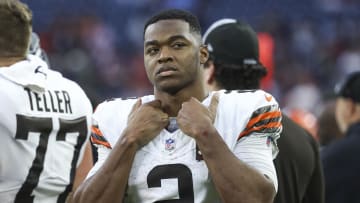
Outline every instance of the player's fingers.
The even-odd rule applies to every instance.
[[[142,104],[141,98],[138,98],[136,102],[133,106],[130,114],[131,114],[139,108]]]
[[[141,98],[138,98],[134,105],[133,105],[131,110],[128,116],[128,122],[133,119],[130,119],[133,117],[135,112],[139,109],[142,104]]]
[[[160,120],[164,122],[165,126],[168,125],[168,124],[170,120],[169,116],[167,116],[169,115],[165,113],[161,113],[160,116]]]
[[[217,111],[217,109],[219,101],[219,93],[217,92],[212,96],[209,107],[209,111],[212,113],[213,117],[213,119],[215,119]]]
[[[155,108],[161,108],[161,101],[159,100],[154,100],[152,101],[147,103],[147,105],[151,106]]]

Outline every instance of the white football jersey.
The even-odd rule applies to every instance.
[[[215,203],[220,201],[219,196],[211,179],[209,171],[193,138],[184,134],[181,130],[176,128],[176,119],[171,119],[169,127],[161,131],[159,135],[142,148],[136,153],[130,174],[126,193],[125,202],[139,203],[166,202],[173,200],[177,202]],[[220,92],[216,117],[214,125],[231,151],[240,159],[249,165],[255,168],[268,177],[273,181],[275,188],[277,188],[277,178],[273,163],[273,159],[277,152],[276,141],[281,131],[281,113],[277,103],[271,95],[261,90],[253,91],[225,91]],[[92,142],[98,146],[99,159],[88,175],[89,178],[99,169],[126,127],[128,115],[137,99],[116,99],[99,104],[93,116]],[[153,95],[140,98],[144,104],[155,99]],[[208,107],[214,91],[202,103]]]
[[[76,169],[82,159],[86,141],[90,135],[92,107],[89,100],[83,91],[76,83],[65,78],[58,72],[48,69],[47,65],[41,59],[32,56],[9,67],[0,67],[0,104],[1,108],[0,115],[0,203],[38,203],[65,202],[67,195],[71,191]]]

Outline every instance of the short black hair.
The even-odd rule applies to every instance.
[[[210,59],[205,63],[204,67],[207,68],[209,65],[210,61],[213,62],[215,67],[214,78],[220,88],[228,90],[245,89],[260,89],[260,82],[263,77],[267,75],[267,69],[261,64],[237,64],[227,63],[223,61],[214,59],[210,54]]]
[[[148,19],[144,26],[143,35],[144,35],[146,30],[148,26],[157,22],[161,20],[168,20],[175,19],[182,20],[188,23],[190,27],[190,31],[198,34],[201,35],[201,27],[199,21],[197,17],[191,13],[187,11],[178,9],[168,9],[160,12],[154,15]]]
[[[214,65],[214,78],[216,81],[218,87],[226,90],[245,89],[260,89],[260,80],[267,74],[267,70],[261,63],[259,59],[259,44],[257,34],[249,24],[240,20],[229,18],[224,18],[214,22],[206,31],[203,38],[203,42],[208,46],[209,54],[209,58],[204,66],[205,68],[209,67],[211,61]]]

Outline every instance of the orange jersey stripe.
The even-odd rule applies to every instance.
[[[111,149],[111,145],[110,144],[103,135],[99,128],[97,126],[93,126],[92,125],[91,130],[92,131],[90,139],[93,144],[103,145],[104,146],[110,149]]]
[[[102,136],[103,138],[103,135],[99,128],[95,126],[92,126],[91,129],[92,133],[94,133],[99,136]]]
[[[239,135],[238,140],[243,137],[250,134],[250,133],[257,132],[261,132],[265,133],[267,132],[272,133],[270,132],[275,132],[279,131],[282,125],[280,121],[276,121],[278,122],[273,122],[269,123],[266,125],[259,126],[257,127],[253,127],[244,131]]]
[[[111,149],[111,145],[106,141],[102,141],[95,138],[96,137],[91,136],[90,139],[93,144],[96,144],[104,146],[110,149]]]
[[[281,112],[279,111],[274,111],[272,112],[266,112],[259,115],[251,119],[248,123],[245,129],[248,129],[252,127],[257,123],[262,120],[274,118],[276,118],[281,116]]]

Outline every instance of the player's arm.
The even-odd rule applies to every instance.
[[[252,203],[263,202],[272,202],[276,192],[273,182],[257,170],[251,167],[234,155],[234,154],[228,147],[213,125],[218,99],[214,96],[208,109],[203,106],[197,100],[192,99],[183,106],[178,116],[178,122],[181,129],[187,134],[194,138],[209,169],[211,176],[216,188],[220,195],[222,202],[247,202]],[[192,113],[194,112],[199,112],[196,114]]]
[[[83,158],[78,168],[77,168],[73,186],[73,190],[77,190],[76,189],[85,179],[88,173],[92,167],[93,165],[93,157],[92,152],[91,145],[89,141],[87,141],[86,144],[84,153]]]
[[[160,101],[154,101],[142,105],[140,100],[137,101],[129,117],[128,124],[116,144],[115,144],[100,168],[92,177],[88,179],[76,190],[72,199],[72,202],[81,203],[98,202],[105,203],[122,202],[124,197],[131,168],[137,150],[146,144],[151,140],[168,124],[168,116],[160,110]]]
[[[205,136],[196,139],[197,143],[205,161],[210,171],[211,176],[218,192],[219,192],[223,202],[240,202],[257,203],[273,202],[273,198],[275,197],[276,191],[272,180],[234,155],[221,138],[217,131],[213,128],[208,132],[204,132],[204,134],[208,133],[209,139],[204,138]]]
[[[109,202],[122,202],[125,192],[127,182],[131,167],[135,154],[137,150],[137,146],[134,140],[126,139],[128,135],[136,132],[125,131],[122,137],[112,149],[106,160],[105,160],[103,164],[95,174],[80,185],[78,189],[75,191],[71,202],[75,203],[98,202],[106,203]]]

